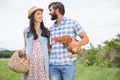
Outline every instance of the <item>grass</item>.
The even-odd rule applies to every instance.
[[[120,80],[120,76],[119,78],[120,72],[120,68],[107,68],[93,67],[94,66],[89,67],[85,67],[82,65],[77,65],[77,71],[76,75],[75,80]],[[7,67],[8,59],[0,59],[0,80],[21,80],[21,74],[20,73],[16,73],[12,71]]]
[[[18,73],[14,72],[9,69],[7,65],[8,61],[8,59],[0,59],[0,80],[22,80],[20,79],[21,75],[22,74]]]
[[[77,70],[76,79],[74,80],[120,80],[120,75],[119,77],[120,73],[120,68],[103,68],[91,66],[92,67],[84,67],[81,65],[77,65]]]

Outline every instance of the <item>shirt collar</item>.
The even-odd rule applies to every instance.
[[[68,18],[64,17],[61,19],[60,25],[63,25],[67,19]],[[53,25],[54,26],[56,27],[57,25],[56,24],[56,20]]]

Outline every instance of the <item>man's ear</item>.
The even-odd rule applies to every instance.
[[[55,11],[56,14],[60,13],[58,7]]]

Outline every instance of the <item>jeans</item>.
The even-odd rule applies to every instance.
[[[74,80],[76,69],[76,63],[75,62],[71,65],[50,65],[49,70],[50,68],[50,80]]]

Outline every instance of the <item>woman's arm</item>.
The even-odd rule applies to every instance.
[[[26,51],[26,40],[25,35],[25,31],[23,32],[24,40],[24,46],[23,50]]]
[[[48,39],[48,52],[49,54],[52,46],[50,43],[50,36]]]

